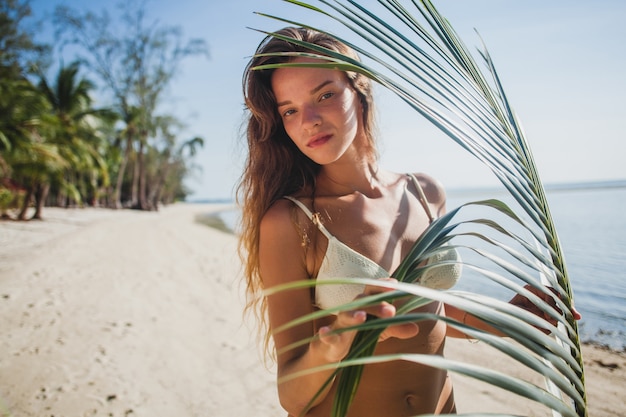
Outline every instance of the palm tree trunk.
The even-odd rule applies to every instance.
[[[139,176],[140,178],[139,169],[139,160],[141,157],[141,146],[139,151],[136,153],[136,157],[133,166],[133,176],[131,190],[131,199],[130,203],[131,207],[136,208],[138,207],[139,195]]]
[[[118,209],[122,208],[121,199],[121,190],[126,169],[130,155],[132,147],[132,138],[130,134],[126,137],[126,146],[124,151],[124,155],[121,161],[117,177],[116,184],[114,191],[113,202],[114,208]]]
[[[42,213],[48,193],[50,189],[50,183],[46,183],[44,184],[39,184],[35,192],[35,213],[31,219],[43,220]]]
[[[146,180],[147,182],[146,174],[146,170],[144,156],[145,141],[143,139],[140,143],[140,146],[138,154],[138,162],[137,164],[139,173],[138,184],[139,188],[138,199],[138,205],[139,209],[144,210],[150,210],[150,205],[148,202],[146,197],[147,195],[146,190],[147,192]]]
[[[149,200],[151,203],[153,209],[157,210],[162,194],[166,178],[167,178],[170,170],[170,164],[166,161],[164,166],[159,169],[156,177],[150,191]]]
[[[65,192],[61,189],[57,192],[56,197],[56,205],[59,207],[65,207],[66,203],[66,196]]]
[[[30,201],[33,195],[34,189],[32,186],[29,186],[23,200],[21,209],[17,217],[18,220],[23,221],[21,220],[26,220],[26,213],[29,207],[30,203]]]

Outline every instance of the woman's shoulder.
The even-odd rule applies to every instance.
[[[272,204],[263,216],[261,220],[261,230],[267,230],[269,231],[274,230],[279,231],[287,226],[293,227],[291,219],[292,213],[292,203],[283,197]]]
[[[268,254],[282,254],[279,256],[292,256],[301,245],[301,238],[298,233],[297,229],[294,225],[291,204],[287,199],[280,199],[273,203],[263,216],[260,223],[259,238],[260,253],[263,258],[263,253]]]
[[[265,213],[261,220],[261,233],[268,233],[277,237],[281,236],[290,235],[295,232],[297,233],[297,228],[293,228],[295,224],[301,223],[302,219],[300,219],[300,210],[294,211],[295,202],[286,197],[284,197],[275,201]],[[295,201],[300,199],[294,197]],[[307,204],[300,203],[305,206]]]
[[[440,181],[429,175],[424,173],[413,173],[412,175],[416,178],[425,195],[428,202],[436,206],[443,206],[446,200],[446,196],[445,189],[443,185]]]

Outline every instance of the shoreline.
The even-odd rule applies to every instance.
[[[196,216],[232,207],[228,204],[183,204],[171,205],[157,212],[99,209],[44,209],[44,221],[22,222],[0,222],[0,318],[4,327],[0,345],[0,415],[13,417],[51,415],[252,415],[264,417],[284,415],[276,397],[274,368],[265,369],[255,338],[254,324],[242,320],[244,299],[234,235],[197,223]],[[587,344],[582,344],[590,416],[607,417],[623,413],[622,395],[626,388],[626,354]],[[459,412],[516,412],[526,416],[546,416],[550,414],[526,400],[453,374]],[[489,366],[516,375],[525,371],[496,354],[486,345],[456,338],[447,343],[446,356],[478,364],[488,361]]]

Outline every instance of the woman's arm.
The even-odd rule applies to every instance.
[[[260,272],[265,288],[296,281],[309,279],[306,264],[306,253],[302,245],[302,240],[292,220],[290,203],[286,200],[275,203],[263,218],[261,225],[259,246]],[[277,356],[278,378],[283,377],[292,373],[322,365],[340,361],[346,355],[354,336],[353,332],[336,335],[328,335],[331,327],[347,327],[364,321],[366,314],[362,312],[341,313],[332,325],[320,328],[320,337],[307,345],[281,353]],[[270,325],[273,329],[313,311],[310,288],[286,291],[269,296],[267,300]],[[322,385],[331,376],[332,371],[325,371],[292,380],[278,386],[279,397],[282,405],[290,414],[298,416]],[[315,331],[314,324],[309,322],[273,335],[275,346],[277,351],[291,344],[314,335]],[[323,395],[316,402],[323,400]]]
[[[445,304],[445,312],[446,316],[456,320],[467,325],[497,336],[505,336],[502,332],[495,328],[487,324],[478,318],[466,312],[451,305]],[[466,334],[448,325],[446,335],[447,337],[462,338],[469,338]]]
[[[450,305],[445,305],[445,310],[448,317],[453,318],[467,325],[498,336],[505,336],[501,331],[487,324],[478,318],[462,310]],[[548,315],[534,304],[527,298],[517,293],[509,302],[511,304],[526,310],[554,325],[557,321]],[[525,285],[524,288],[530,291],[555,308],[556,304],[552,296],[540,291],[529,285]],[[465,333],[448,326],[447,337],[467,337]],[[574,307],[572,311],[575,320],[581,320],[581,315]],[[539,330],[547,332],[544,328]]]

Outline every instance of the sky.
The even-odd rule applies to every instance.
[[[626,179],[626,24],[626,2],[619,0],[551,0],[435,0],[434,4],[473,51],[481,42],[476,30],[487,46],[511,103],[523,125],[543,182],[548,184]],[[241,83],[244,68],[263,36],[252,29],[275,30],[285,25],[253,12],[262,12],[300,21],[345,35],[347,30],[334,26],[329,18],[310,13],[280,0],[148,0],[147,22],[158,20],[161,24],[181,27],[185,38],[203,38],[208,44],[210,57],[193,57],[184,59],[163,103],[162,111],[176,115],[188,125],[180,139],[203,136],[205,147],[194,160],[201,169],[186,182],[192,193],[190,200],[233,199],[245,156],[245,140],[243,136],[244,110]],[[398,172],[425,172],[440,180],[447,189],[491,187],[498,184],[496,177],[471,155],[382,87],[375,89],[380,137],[381,167]],[[78,0],[30,0],[34,15],[49,22],[49,15],[56,5],[63,4],[78,10],[115,10],[116,0],[89,2]],[[51,28],[44,27],[37,40],[53,42]],[[367,0],[361,4],[371,7],[375,1]]]

